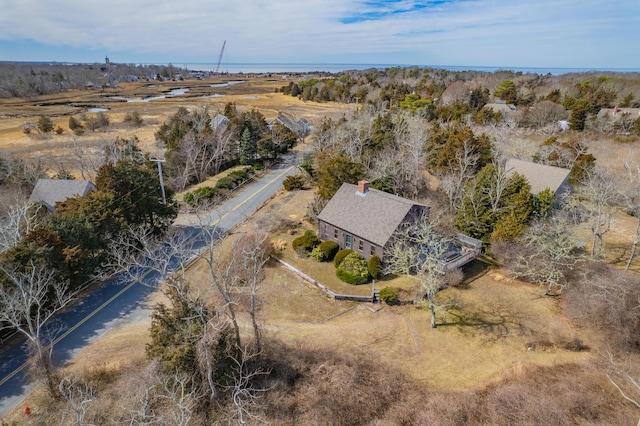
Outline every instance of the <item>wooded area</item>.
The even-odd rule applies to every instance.
[[[34,355],[34,377],[45,377],[51,411],[60,424],[118,423],[215,424],[219,422],[296,424],[304,420],[330,424],[565,424],[622,424],[640,418],[640,265],[635,257],[640,234],[640,75],[614,73],[546,75],[499,72],[455,72],[424,68],[393,68],[346,72],[339,75],[299,76],[283,86],[277,79],[272,93],[284,100],[294,97],[299,111],[325,102],[335,106],[336,114],[312,120],[313,132],[306,140],[282,124],[268,122],[275,111],[228,103],[172,103],[160,122],[149,123],[151,113],[132,111],[118,124],[111,112],[50,117],[35,113],[23,133],[34,141],[60,142],[76,160],[73,168],[47,163],[46,158],[19,156],[6,149],[0,156],[0,321],[26,335]],[[373,188],[421,202],[432,208],[429,217],[397,233],[392,258],[382,270],[389,280],[401,275],[411,276],[415,307],[425,306],[423,327],[455,324],[464,330],[465,307],[452,300],[456,285],[470,286],[463,276],[440,275],[435,269],[451,235],[458,231],[483,241],[486,258],[515,283],[540,286],[538,303],[549,298],[577,337],[555,345],[534,334],[526,350],[589,353],[574,364],[527,364],[518,372],[508,371],[465,390],[425,385],[401,373],[397,364],[381,362],[363,350],[298,346],[281,340],[263,327],[269,296],[260,290],[272,274],[269,257],[284,249],[272,238],[289,226],[290,236],[305,226],[270,212],[251,228],[215,242],[216,227],[206,228],[212,243],[197,254],[199,279],[167,263],[191,251],[190,242],[171,233],[171,224],[180,210],[173,194],[182,192],[194,210],[210,208],[219,195],[294,148],[300,152],[299,175],[287,182],[286,190],[315,192],[303,215],[310,224],[342,184],[368,180]],[[154,308],[144,364],[126,402],[107,390],[123,377],[68,377],[52,366],[44,331],[54,314],[68,305],[77,290],[117,269],[135,272],[138,262],[161,273],[178,270],[162,285],[166,300]],[[56,65],[28,69],[15,64],[0,82],[0,97],[26,97],[62,92],[86,85],[91,66],[70,67],[67,75]],[[51,215],[27,200],[40,177],[89,179],[97,190],[57,204]],[[560,197],[550,188],[534,193],[528,178],[505,168],[508,158],[566,169],[571,190]],[[154,155],[163,153],[167,204],[162,203],[157,166],[134,133],[142,125],[152,126]],[[135,135],[104,140],[99,149],[90,150],[82,143],[95,133],[107,138],[117,124]],[[121,76],[137,71],[139,78],[176,78],[177,71],[122,67]],[[193,186],[238,164],[246,167],[219,179],[214,186],[191,191]],[[229,121],[224,127],[212,126],[216,110]],[[453,328],[438,327],[430,339],[436,341]],[[400,318],[409,318],[410,305],[393,311]],[[411,251],[414,246],[429,247],[426,256]],[[98,75],[111,81],[109,71],[100,67]],[[635,226],[622,230],[620,216]],[[22,306],[16,296],[30,294]],[[629,238],[613,240],[613,235],[624,234]]]

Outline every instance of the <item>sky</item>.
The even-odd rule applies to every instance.
[[[224,61],[230,63],[314,63],[426,65],[613,69],[640,69],[640,0],[425,0],[203,0],[0,0],[0,61],[102,62],[107,55],[114,63],[216,63],[223,43],[226,39]]]

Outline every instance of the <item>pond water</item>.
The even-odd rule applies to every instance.
[[[106,112],[110,110],[108,108],[96,107],[91,107],[93,108],[88,108],[87,111],[89,113],[93,113]]]
[[[190,90],[187,88],[179,88],[177,89],[173,89],[169,91],[167,95],[170,96],[176,96],[183,95]]]
[[[232,80],[227,82],[221,83],[212,84],[209,86],[214,87],[225,87],[237,84],[243,83],[246,81],[244,80]]]
[[[165,94],[143,98],[129,98],[118,96],[111,97],[110,99],[129,102],[130,103],[144,103],[165,98],[183,95],[190,90],[187,88],[176,88],[178,89],[173,89],[169,91]]]

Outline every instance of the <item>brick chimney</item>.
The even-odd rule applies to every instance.
[[[362,195],[364,195],[368,192],[369,188],[369,182],[367,181],[358,181],[358,193]]]

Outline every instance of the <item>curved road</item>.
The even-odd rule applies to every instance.
[[[158,272],[148,270],[139,274],[140,280],[128,281],[123,274],[116,275],[88,294],[79,299],[56,318],[55,324],[49,324],[57,332],[54,341],[54,360],[57,365],[63,365],[94,340],[108,331],[111,325],[126,315],[145,308],[144,301],[162,277]],[[291,162],[293,158],[288,162],[271,171],[217,208],[199,219],[198,223],[190,222],[182,217],[173,225],[185,234],[197,237],[192,242],[193,248],[203,248],[207,243],[199,231],[200,225],[215,226],[218,234],[229,231],[263,204],[280,188],[285,177],[295,172],[295,167]],[[25,398],[33,387],[28,381],[25,374],[26,356],[23,347],[24,340],[21,339],[0,352],[0,417],[5,415]]]

